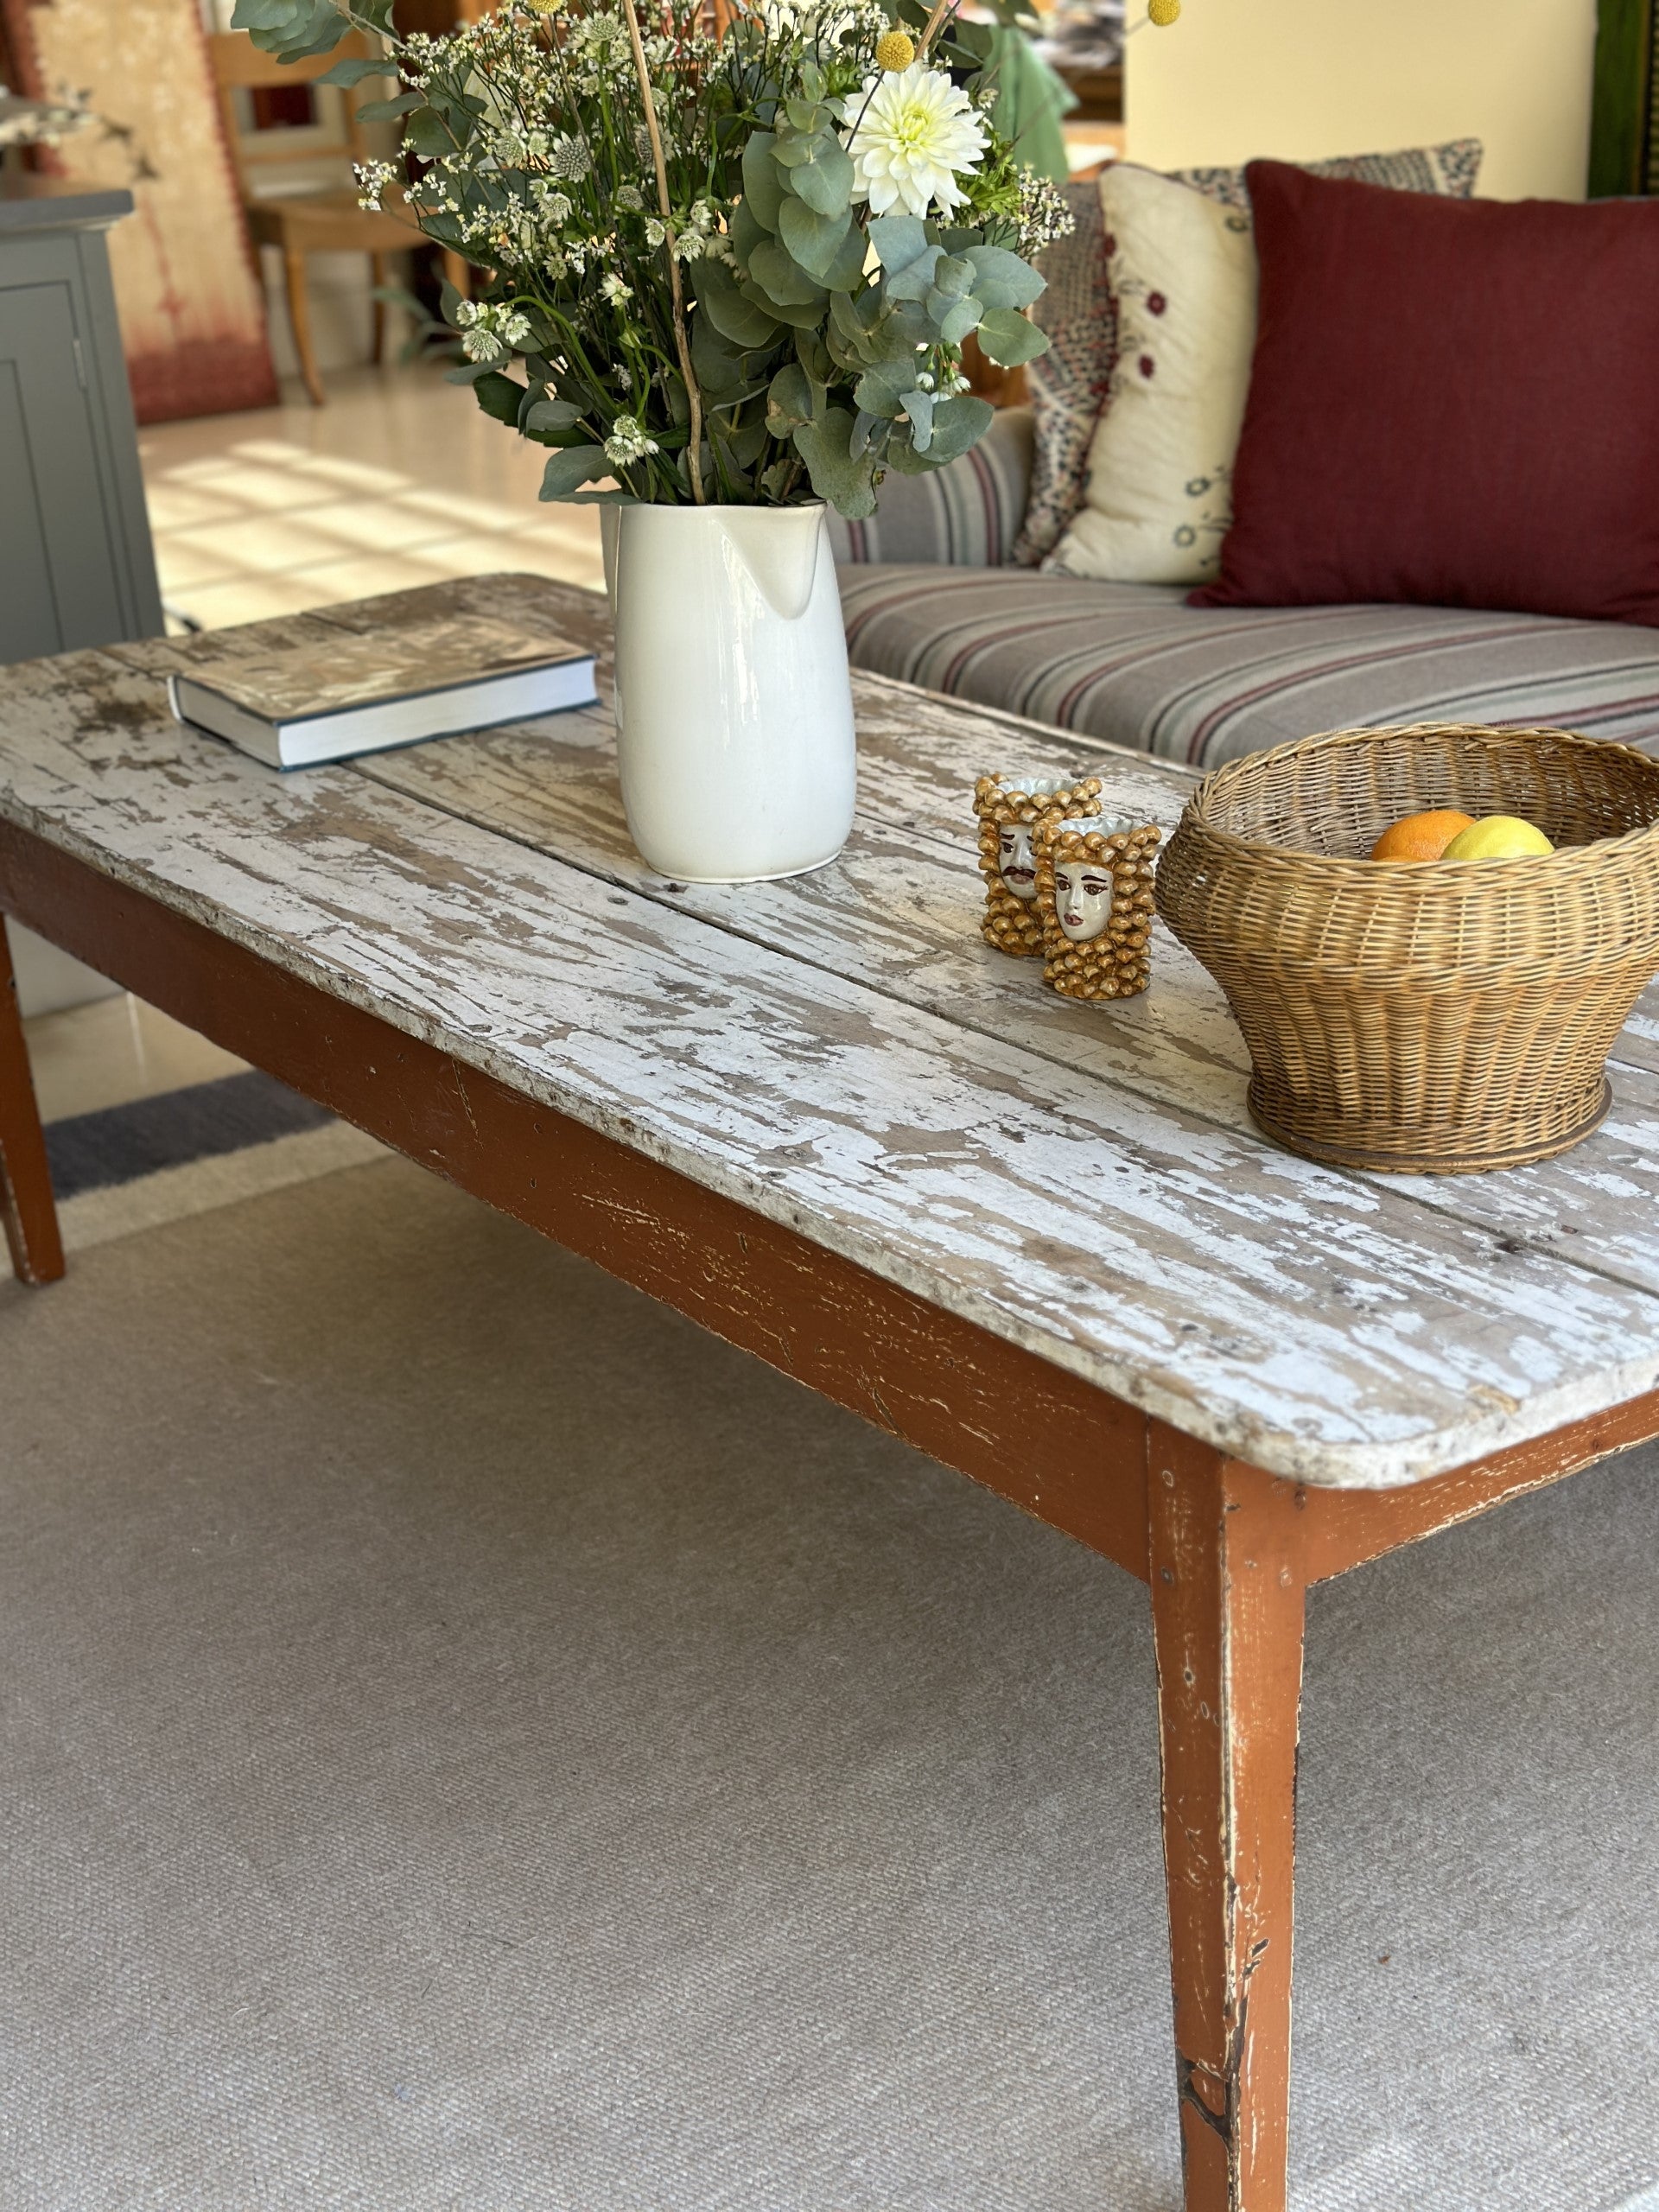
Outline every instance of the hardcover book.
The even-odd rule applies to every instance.
[[[460,615],[362,633],[340,631],[321,649],[315,639],[283,646],[252,639],[198,671],[180,671],[168,679],[171,709],[181,721],[229,741],[255,758],[280,769],[311,766],[594,703],[594,656],[563,642],[488,617]]]

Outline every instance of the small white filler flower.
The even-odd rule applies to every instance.
[[[647,435],[638,417],[624,415],[613,419],[612,435],[604,442],[604,453],[613,467],[626,467],[657,453],[660,450],[658,442]]]
[[[955,177],[976,170],[987,146],[983,124],[965,92],[952,85],[948,76],[919,62],[899,73],[884,73],[867,78],[862,94],[842,100],[843,142],[855,166],[854,198],[866,200],[877,216],[899,209],[919,218],[935,204],[947,213],[964,200]]]

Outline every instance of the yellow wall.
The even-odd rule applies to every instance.
[[[1479,190],[1487,196],[1583,198],[1586,174],[1596,0],[1185,0],[1180,21],[1167,30],[1142,25],[1128,40],[1126,100],[1129,158],[1160,168],[1270,156],[1295,160],[1386,149],[1473,134],[1486,143]],[[1145,0],[1128,0],[1131,24],[1145,16]]]

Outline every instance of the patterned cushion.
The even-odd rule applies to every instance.
[[[1096,184],[1090,179],[1062,188],[1076,226],[1071,233],[1047,247],[1037,260],[1047,286],[1033,311],[1033,320],[1050,335],[1050,351],[1027,365],[1026,376],[1036,424],[1031,493],[1022,526],[1012,549],[1014,561],[1033,567],[1056,546],[1080,503],[1090,441],[1108,392],[1116,351],[1115,308],[1109,289],[1104,225]]]
[[[959,460],[934,473],[912,476],[889,471],[879,491],[877,513],[867,521],[851,523],[831,511],[828,518],[837,563],[941,563],[995,568],[1006,563],[1027,507],[1032,467],[1033,431],[1031,410],[1022,408],[1001,410],[981,441]]]
[[[1008,568],[998,572],[927,567],[877,567],[844,570],[841,585],[855,664],[1162,757],[1205,767],[1315,731],[1360,724],[1440,718],[1515,724],[1554,724],[1659,749],[1659,632],[1624,625],[1410,607],[1197,610],[1185,605],[1180,588],[1093,582]]]
[[[1073,183],[1064,189],[1077,226],[1072,234],[1047,248],[1039,262],[1048,285],[1033,314],[1051,339],[1051,351],[1027,367],[1027,381],[1037,421],[1031,502],[1012,556],[1018,563],[1033,566],[1052,553],[1081,505],[1090,440],[1109,393],[1117,351],[1116,313],[1108,278],[1109,249],[1096,181]],[[1481,141],[1467,137],[1431,148],[1337,158],[1305,164],[1313,173],[1467,199],[1473,194],[1483,150]],[[1243,168],[1196,168],[1171,173],[1177,180],[1230,207],[1248,210],[1249,198]]]

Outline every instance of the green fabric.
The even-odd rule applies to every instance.
[[[1591,198],[1615,197],[1659,191],[1659,88],[1655,66],[1659,0],[1599,0],[1599,30],[1593,89],[1588,190]]]
[[[1028,40],[1018,30],[1001,25],[995,27],[994,53],[987,72],[999,88],[991,115],[997,130],[1014,143],[1019,158],[1039,173],[1063,184],[1069,178],[1069,166],[1060,118],[1077,105],[1076,95],[1037,54]]]

